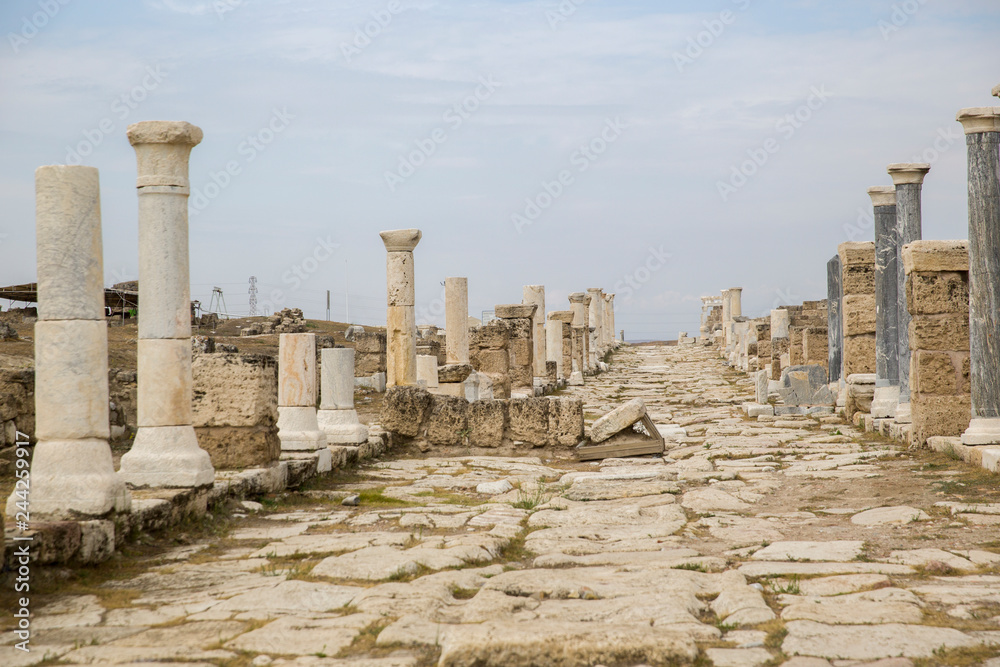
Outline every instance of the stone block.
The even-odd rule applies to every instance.
[[[868,334],[874,334],[876,330],[876,307],[874,294],[846,294],[843,298],[843,309],[844,337]]]
[[[430,409],[425,420],[426,426],[426,439],[431,445],[448,446],[461,445],[465,443],[465,439],[468,434],[468,414],[469,402],[463,398],[448,396],[432,395]]]
[[[856,374],[864,374],[875,373],[875,355],[876,338],[874,334],[845,336],[844,343],[844,371],[845,375]]]
[[[958,313],[967,312],[969,305],[969,292],[968,273],[950,272],[940,273],[913,273],[908,276],[906,282],[907,306],[911,316],[947,313]]]
[[[237,355],[221,353],[195,355],[192,362],[193,384],[192,422],[195,427],[214,427],[218,426],[235,427],[273,426],[277,420],[277,402],[278,372],[276,359],[266,355]]]
[[[875,258],[875,243],[870,241],[868,242],[849,242],[843,243],[838,246],[838,251],[841,261],[842,266],[870,265],[874,268]]]
[[[862,266],[844,267],[842,272],[844,295],[852,295],[875,294],[875,283],[874,260],[870,266]]]
[[[381,424],[388,431],[412,438],[417,437],[421,432],[421,428],[431,405],[432,397],[426,390],[412,386],[395,386],[388,389],[383,399],[381,414]]]
[[[107,364],[107,324],[102,320],[39,320],[34,326],[36,371],[35,403],[44,408],[36,416],[36,435],[40,440],[94,438],[108,439],[110,435],[109,408],[109,390]],[[190,343],[182,342],[190,358]],[[8,420],[14,416],[9,408],[5,410]],[[166,377],[164,381],[169,383],[172,378]]]
[[[503,304],[495,306],[495,314],[497,318],[504,319],[513,319],[532,318],[538,307],[534,304]]]
[[[643,417],[646,413],[646,408],[644,402],[641,398],[634,398],[596,420],[593,424],[591,430],[591,440],[595,443],[600,443],[629,428]]]
[[[947,436],[958,437],[967,429],[971,420],[971,396],[967,394],[948,396],[925,395],[915,394],[911,396],[912,441],[917,446],[921,446],[932,436]]]
[[[506,350],[508,346],[511,335],[511,327],[509,323],[503,320],[495,320],[486,325],[470,331],[470,350],[479,349],[492,349],[496,350],[501,349]]]
[[[467,419],[469,434],[469,443],[471,447],[497,448],[503,444],[503,437],[508,427],[508,406],[506,401],[500,400],[480,400],[470,403],[467,409]]]
[[[279,368],[278,405],[285,407],[315,407],[317,403],[318,387],[316,340],[315,334],[300,333],[298,334],[280,334],[279,339]]]
[[[519,441],[535,447],[542,447],[548,444],[549,412],[549,398],[515,398],[509,400],[509,439],[513,441]]]
[[[438,366],[438,379],[439,383],[460,383],[465,381],[473,371],[471,364],[454,364],[450,365]]]
[[[582,441],[585,435],[583,411],[583,400],[574,398],[549,398],[549,425],[548,429],[550,442],[553,446],[574,447]]]
[[[970,340],[968,310],[960,314],[923,315],[912,318],[909,327],[909,349],[970,351]]]
[[[906,275],[917,272],[967,272],[969,268],[969,245],[967,240],[920,240],[904,245],[902,252],[902,259]]]
[[[471,353],[472,360],[472,364],[477,371],[482,373],[507,375],[510,370],[510,355],[506,349],[483,349]]]
[[[968,384],[962,379],[962,360],[969,357],[960,353],[954,353],[946,351],[916,350],[911,354],[911,382],[912,392],[916,394],[933,395],[954,395],[968,390]]]
[[[827,327],[809,327],[804,329],[802,337],[803,361],[804,365],[816,365],[827,368],[829,355],[828,353],[829,339]]]
[[[803,351],[803,328],[796,326],[789,326],[789,345],[788,349],[790,366],[798,366],[804,364]]]
[[[194,427],[199,447],[209,453],[213,467],[219,470],[264,467],[279,459],[281,452],[281,444],[276,427],[273,423],[269,425],[247,426],[230,426]]]
[[[799,365],[790,367],[782,372],[782,387],[778,392],[785,405],[798,406],[834,405],[836,401],[836,395],[829,389],[827,381],[827,371],[823,366],[815,365]]]

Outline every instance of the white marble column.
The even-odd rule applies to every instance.
[[[602,319],[601,314],[603,306],[602,290],[598,288],[589,288],[587,292],[590,299],[588,313],[588,322],[591,330],[590,341],[590,360],[591,368],[597,370],[597,363],[602,355],[603,351],[600,346],[601,333],[602,327]]]
[[[1000,111],[1000,107],[964,108],[956,115],[966,134],[968,162],[969,270],[970,303],[971,423],[961,438],[964,445],[1000,445],[1000,235]],[[1000,93],[1000,86],[993,93]]]
[[[546,341],[546,345],[545,349],[547,362],[555,362],[557,370],[556,375],[557,379],[563,378],[563,322],[558,319],[557,311],[548,313],[545,329]]]
[[[729,323],[726,329],[727,341],[727,349],[731,351],[736,346],[735,327],[735,318],[742,316],[741,303],[742,287],[726,289],[726,300],[728,303],[728,309]]]
[[[281,442],[282,458],[298,458],[303,455],[319,454],[318,471],[323,472],[331,469],[332,454],[327,447],[326,436],[318,424],[317,407],[316,335],[311,333],[279,334],[278,373],[278,435]]]
[[[354,405],[354,384],[355,352],[354,348],[326,348],[321,350],[321,364],[320,368],[321,398],[320,408],[317,414],[318,427],[325,435],[327,445],[359,445],[368,441],[368,428],[359,421]]]
[[[581,292],[570,294],[568,298],[571,304],[571,310],[573,314],[572,331],[573,352],[572,356],[573,366],[568,384],[576,386],[584,383],[583,378],[587,360],[586,339],[588,335],[586,307],[587,295]]]
[[[139,286],[137,431],[131,450],[121,458],[120,472],[129,484],[139,487],[197,487],[211,485],[214,480],[214,470],[208,453],[199,447],[192,424],[192,364],[188,226],[188,165],[191,149],[203,139],[201,129],[187,122],[145,121],[128,126],[127,134],[138,158]]]
[[[607,308],[607,312],[606,325],[608,337],[608,343],[611,348],[616,348],[615,339],[614,303],[615,293],[606,294]]]
[[[537,306],[533,319],[533,371],[534,377],[543,380],[547,377],[546,366],[547,355],[546,350],[545,319],[545,287],[541,285],[528,285],[523,287],[523,295],[522,304]]]
[[[413,251],[423,235],[419,229],[404,229],[380,232],[387,254],[387,387],[417,384],[414,262]]]
[[[469,348],[468,280],[464,277],[453,277],[445,279],[446,327],[446,360],[448,364],[469,364],[470,357]]]
[[[130,495],[122,478],[115,472],[110,447],[107,334],[104,306],[101,221],[98,169],[84,166],[42,166],[36,170],[36,216],[38,319],[34,327],[35,379],[35,432],[37,440],[32,456],[26,496],[15,491],[7,500],[6,513],[13,517],[26,506],[31,518],[53,520],[99,518],[130,510]]]
[[[907,306],[905,283],[905,273],[902,257],[902,249],[904,245],[922,238],[921,194],[923,179],[930,169],[930,164],[896,163],[888,166],[887,170],[894,182],[897,205],[897,215],[896,219],[897,237],[896,254],[897,284],[898,369],[900,393],[895,414],[895,421],[899,423],[911,423],[912,417],[910,398],[910,368],[909,327],[911,318]]]

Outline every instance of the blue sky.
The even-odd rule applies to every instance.
[[[137,278],[135,164],[124,127],[140,120],[186,120],[202,127],[206,138],[192,153],[191,275],[193,296],[207,305],[213,285],[222,286],[231,312],[246,313],[248,276],[257,275],[262,305],[300,307],[311,317],[324,317],[326,289],[333,292],[333,319],[345,319],[345,288],[354,322],[384,324],[385,255],[378,231],[416,226],[425,233],[416,253],[418,319],[444,324],[440,284],[447,276],[468,276],[472,314],[521,299],[523,284],[546,284],[548,310],[568,309],[567,294],[594,286],[617,292],[617,322],[630,338],[674,337],[678,330],[698,331],[699,296],[742,285],[744,314],[758,316],[778,304],[826,297],[825,264],[844,240],[870,240],[868,186],[892,184],[884,169],[890,162],[933,161],[924,189],[924,238],[966,238],[965,147],[954,114],[962,107],[1000,104],[989,92],[1000,80],[1000,8],[994,0],[641,2],[600,0],[503,1],[365,0],[338,2],[262,0],[7,0],[0,9],[0,199],[0,285],[34,281],[34,168],[78,161],[101,170],[106,282]]]

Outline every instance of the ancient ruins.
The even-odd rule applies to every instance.
[[[444,330],[416,324],[419,246],[443,242],[417,229],[382,230],[387,273],[386,328],[354,326],[318,333],[292,308],[249,324],[228,343],[192,330],[188,236],[188,158],[204,134],[189,122],[148,121],[128,126],[137,159],[139,262],[136,372],[109,367],[98,171],[85,166],[42,166],[36,172],[37,314],[16,323],[33,337],[33,368],[4,371],[3,434],[18,471],[6,504],[4,569],[10,591],[30,571],[33,591],[12,597],[0,650],[0,665],[71,664],[254,665],[335,667],[684,665],[817,667],[1000,664],[1000,323],[1000,106],[960,110],[968,151],[968,240],[922,239],[921,191],[934,183],[930,164],[889,163],[887,182],[868,189],[875,223],[872,241],[841,243],[825,267],[828,296],[745,316],[741,286],[703,297],[699,335],[642,345],[625,345],[615,337],[615,295],[599,287],[510,285],[515,302],[495,305],[495,319],[484,323],[469,316],[469,277],[446,278]]]

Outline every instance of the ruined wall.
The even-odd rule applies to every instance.
[[[968,427],[971,418],[970,369],[968,243],[964,241],[916,241],[903,247],[902,255],[906,277],[907,306],[912,318],[909,327],[911,405],[912,415],[912,443],[922,447],[928,438],[934,436],[959,436]]]
[[[843,360],[845,377],[854,374],[866,374],[875,373],[875,242],[858,243],[849,241],[838,246],[842,269],[844,340]]]
[[[385,332],[378,331],[366,332],[354,333],[355,351],[355,377],[369,377],[377,373],[385,373],[387,369],[386,350],[387,340]]]

